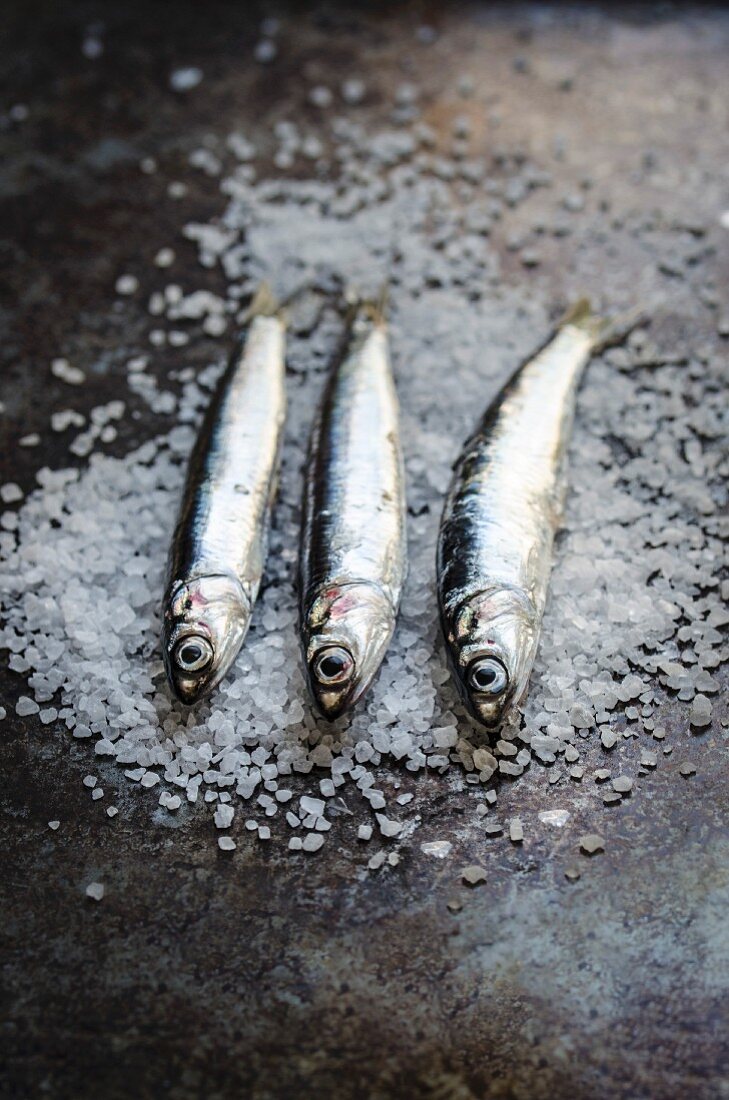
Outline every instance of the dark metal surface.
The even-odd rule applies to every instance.
[[[438,776],[399,776],[404,791],[416,784],[427,807],[417,843],[387,875],[366,874],[367,853],[344,818],[338,825],[340,841],[308,861],[242,838],[232,860],[218,851],[202,815],[179,826],[152,816],[155,801],[81,746],[11,712],[23,680],[3,669],[0,680],[10,716],[2,725],[2,1088],[11,1097],[427,1097],[440,1098],[713,1098],[729,1095],[729,937],[729,799],[723,733],[718,724],[697,737],[688,732],[684,708],[667,700],[661,718],[675,747],[671,765],[639,780],[632,797],[609,811],[587,799],[566,828],[514,845],[461,831],[467,798]],[[625,217],[660,219],[661,189],[631,187],[655,154],[666,172],[690,160],[696,172],[677,174],[671,200],[696,219],[705,193],[717,194],[727,157],[726,15],[719,9],[663,5],[637,10],[536,6],[389,5],[370,11],[330,7],[290,16],[289,47],[275,78],[250,61],[261,12],[251,5],[78,5],[14,4],[6,18],[1,81],[3,105],[28,104],[30,117],[2,133],[2,277],[11,294],[4,317],[0,478],[31,488],[38,467],[68,465],[67,440],[48,432],[49,413],[67,403],[67,391],[48,374],[49,358],[64,353],[90,372],[75,405],[89,407],[118,396],[124,359],[143,343],[146,321],[141,305],[111,306],[114,280],[122,271],[147,272],[151,242],[175,238],[182,220],[202,220],[221,207],[214,183],[184,168],[187,153],[209,129],[261,128],[300,101],[291,92],[300,74],[332,83],[364,68],[373,109],[391,86],[413,76],[408,44],[424,21],[447,33],[448,50],[418,76],[432,126],[449,117],[442,91],[468,66],[492,66],[508,143],[530,142],[557,131],[581,142],[583,169],[612,173],[615,208]],[[623,116],[629,101],[635,125],[615,129],[611,165],[589,163],[595,96],[556,88],[577,71]],[[536,767],[498,792],[502,817],[543,809],[549,771]],[[577,243],[637,284],[651,255],[623,237],[618,256],[598,231]],[[166,424],[131,401],[112,450],[121,454]],[[112,823],[80,783],[90,769],[101,775],[125,811]],[[184,100],[168,89],[170,68],[199,63],[206,80],[195,96]],[[104,61],[93,63],[80,54],[84,27],[106,22]],[[554,90],[541,95],[536,113],[523,58],[555,74]],[[607,839],[605,854],[590,860],[577,853],[577,838],[597,822]],[[178,214],[160,196],[176,165],[191,189]],[[726,285],[725,259],[708,248],[697,261],[705,281]],[[478,860],[488,871],[488,883],[470,892],[459,883],[459,868]],[[446,839],[455,845],[446,862],[422,855],[419,842]],[[98,876],[109,885],[101,905],[85,899],[83,885]],[[138,162],[150,154],[165,162],[168,176],[144,176]],[[697,776],[682,780],[677,765],[688,758],[700,761]],[[526,278],[504,245],[505,278]],[[43,436],[38,448],[17,448],[18,438],[35,430]],[[661,100],[667,87],[681,89],[669,118]],[[201,341],[188,357],[203,364],[211,352]],[[559,287],[562,272],[547,254],[545,265]],[[195,264],[193,246],[180,243],[179,254]],[[577,864],[582,878],[570,883],[564,871]],[[195,268],[198,286],[218,277]],[[50,817],[63,819],[63,830],[48,832]],[[720,339],[707,322],[705,340]]]

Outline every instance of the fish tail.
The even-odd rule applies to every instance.
[[[389,296],[389,285],[386,280],[375,295],[371,297],[361,295],[351,290],[347,292],[346,297],[349,304],[349,317],[350,321],[359,315],[363,315],[376,324],[383,324],[386,318]]]
[[[255,316],[282,317],[284,308],[274,294],[269,284],[263,280],[258,287],[246,311],[246,321],[251,321]]]
[[[568,326],[574,327],[587,334],[590,340],[593,353],[622,342],[637,325],[646,318],[643,311],[638,308],[613,318],[601,316],[593,312],[590,300],[584,297],[576,301],[567,311],[558,323],[558,330]]]

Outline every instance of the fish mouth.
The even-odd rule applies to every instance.
[[[349,708],[354,700],[350,700],[349,696],[345,694],[336,695],[330,692],[322,692],[313,687],[312,692],[316,701],[317,706],[323,717],[330,721],[333,721],[341,717]]]
[[[175,677],[171,679],[171,684],[178,700],[187,706],[191,706],[195,704],[216,685],[213,682],[206,679],[194,679],[190,677]]]
[[[508,710],[510,705],[508,700],[501,699],[497,701],[488,698],[468,695],[466,701],[470,713],[477,722],[489,729],[494,729],[500,725]]]

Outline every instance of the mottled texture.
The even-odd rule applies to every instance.
[[[576,787],[552,764],[497,783],[477,805],[505,822],[519,815],[526,836],[520,847],[486,834],[473,819],[474,791],[449,772],[377,768],[388,797],[417,792],[420,821],[417,842],[399,846],[400,862],[369,873],[372,846],[358,838],[359,817],[341,814],[336,842],[311,855],[267,846],[242,830],[235,851],[218,851],[207,815],[156,809],[156,792],[131,786],[118,767],[16,705],[28,691],[25,675],[2,666],[2,727],[3,974],[2,1085],[8,1096],[82,1098],[197,1097],[477,1100],[674,1100],[678,1096],[715,1100],[727,1092],[729,788],[722,706],[715,701],[711,725],[691,734],[684,671],[655,647],[665,667],[622,691],[639,713],[645,686],[655,691],[655,743],[633,718],[616,723],[641,735],[604,753],[598,739],[575,738],[587,767]],[[394,108],[406,113],[416,79],[424,116],[442,148],[451,145],[454,120],[466,114],[488,165],[477,178],[502,186],[509,200],[489,231],[500,284],[516,290],[531,327],[504,316],[522,342],[500,351],[502,373],[535,334],[532,304],[559,305],[583,289],[615,298],[663,297],[638,367],[626,374],[597,362],[582,395],[581,447],[596,423],[610,427],[600,460],[619,469],[590,506],[575,507],[595,492],[572,460],[573,543],[613,574],[631,572],[623,557],[601,558],[593,540],[621,524],[614,500],[643,478],[625,540],[653,509],[661,486],[684,470],[698,433],[667,434],[683,391],[698,410],[721,379],[705,365],[724,357],[720,288],[726,286],[726,238],[717,218],[726,207],[728,19],[721,7],[449,4],[330,7],[306,14],[284,4],[276,67],[258,65],[261,7],[212,2],[182,10],[144,4],[12,4],[6,14],[2,103],[28,105],[29,117],[2,132],[2,253],[14,311],[2,355],[1,476],[29,493],[42,466],[88,465],[69,451],[69,436],[48,432],[51,413],[71,405],[82,414],[123,394],[130,408],[103,450],[118,457],[172,429],[176,419],[127,390],[127,359],[146,348],[150,319],[140,298],[114,302],[115,280],[130,271],[153,283],[148,270],[161,244],[175,243],[179,282],[221,290],[221,272],[201,269],[179,226],[220,213],[219,182],[186,162],[212,133],[259,132],[263,158],[274,156],[267,128],[287,118],[315,127],[308,87],[363,79],[362,119],[379,127]],[[492,310],[472,347],[434,316],[432,344],[441,361],[439,402],[458,405],[465,374],[499,325]],[[675,506],[676,521],[654,534],[656,567],[694,561],[697,518]],[[631,797],[603,810],[593,771],[633,776]],[[48,371],[49,360],[62,354],[85,369],[88,384],[74,389]],[[201,373],[220,348],[202,333],[184,351],[185,366]],[[182,358],[179,348],[164,347],[148,370],[163,388]],[[185,95],[168,89],[169,73],[188,64],[201,68],[203,81]],[[450,460],[490,395],[463,402]],[[422,464],[410,472],[412,516],[430,506]],[[397,360],[406,379],[416,369],[411,324],[399,337]],[[105,53],[97,62],[81,51],[90,25],[104,22]],[[455,198],[431,218],[446,252]],[[599,830],[606,851],[590,859],[579,852],[579,837]],[[488,881],[472,891],[461,885],[461,870],[483,864]],[[82,781],[92,766],[107,797],[93,803]],[[555,568],[551,582],[555,608],[571,599]],[[588,616],[581,628],[591,650],[604,624]],[[447,841],[449,857],[435,860],[421,845]],[[537,185],[534,163],[550,167],[552,189]],[[184,179],[187,194],[168,203],[167,188]],[[573,714],[577,729],[595,727],[584,707]],[[165,169],[140,173],[139,161],[153,155]],[[539,265],[525,267],[521,242],[538,252]],[[43,434],[38,448],[17,446],[32,431]],[[85,895],[91,882],[105,886],[99,903]],[[423,276],[436,285],[443,271],[435,261]],[[473,281],[449,295],[467,302]],[[414,393],[411,420],[426,416]],[[697,348],[708,356],[686,367]]]

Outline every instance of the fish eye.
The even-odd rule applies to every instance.
[[[325,685],[342,683],[349,679],[354,669],[354,661],[350,652],[342,646],[330,646],[320,651],[313,663],[313,672],[316,678],[320,683]]]
[[[201,671],[212,662],[214,655],[212,647],[206,639],[196,636],[189,636],[184,638],[179,642],[174,651],[174,659],[178,668],[187,673]]]
[[[468,683],[471,688],[478,693],[493,696],[498,696],[504,693],[508,685],[508,673],[502,662],[495,657],[488,657],[475,660],[468,669]]]

